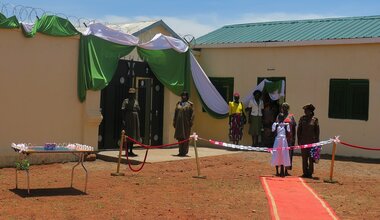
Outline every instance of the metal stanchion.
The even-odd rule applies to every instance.
[[[337,183],[338,181],[333,180],[333,176],[334,164],[335,158],[336,146],[336,142],[333,142],[332,158],[331,160],[330,173],[329,179],[325,179],[324,182],[329,183]]]
[[[120,167],[121,159],[122,152],[125,138],[125,131],[123,130],[122,129],[120,141],[119,151],[118,162],[117,167],[117,171],[115,173],[111,173],[111,176],[122,176],[126,175],[124,173],[120,173],[119,171]]]
[[[196,160],[197,168],[197,174],[198,174],[197,176],[193,176],[193,178],[198,178],[205,179],[206,177],[207,176],[202,176],[200,170],[199,159],[197,149],[197,137],[196,133],[193,133],[193,137],[194,139],[193,144],[194,142],[194,148]]]

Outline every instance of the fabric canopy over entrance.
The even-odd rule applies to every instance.
[[[161,34],[157,34],[148,42],[144,43],[140,43],[137,37],[115,30],[109,28],[102,24],[98,23],[89,25],[85,31],[81,33],[66,19],[51,15],[45,15],[33,24],[19,23],[15,16],[7,18],[0,13],[0,28],[7,29],[16,29],[21,28],[26,37],[34,37],[37,32],[48,35],[61,37],[80,36],[78,72],[78,97],[81,102],[86,100],[86,90],[100,90],[107,86],[111,80],[117,68],[119,59],[129,54],[132,50],[136,48],[139,55],[144,61],[146,61],[159,81],[165,85],[169,90],[178,95],[185,90],[189,91],[191,78],[192,78],[203,105],[203,106],[212,117],[221,118],[227,116],[228,112],[228,104],[219,93],[209,79],[185,43],[181,40]],[[283,95],[284,83],[281,91],[274,89],[268,84],[267,88],[273,98]],[[243,99],[245,103],[252,96],[251,94]]]
[[[145,43],[139,44],[139,39],[134,36],[111,29],[99,23],[90,25],[81,37],[78,73],[78,96],[81,101],[85,100],[87,90],[100,90],[107,86],[111,80],[116,70],[119,59],[129,54],[132,50],[136,48],[140,57],[147,62],[159,81],[165,85],[170,90],[178,95],[184,90],[189,90],[189,84],[190,68],[188,56],[190,52],[187,45],[183,41],[167,36],[158,33],[151,41]]]

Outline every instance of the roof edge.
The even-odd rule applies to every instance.
[[[278,42],[266,42],[244,43],[221,44],[214,44],[196,45],[195,44],[194,49],[214,48],[236,48],[259,47],[278,47],[301,46],[306,46],[329,45],[334,45],[357,44],[363,44],[380,43],[380,37],[375,37],[377,38],[366,38],[344,39],[336,39],[324,40],[304,41],[300,41]]]
[[[286,20],[266,21],[257,22],[245,23],[241,23],[224,25],[222,28],[227,28],[241,26],[265,25],[273,25],[282,24],[299,23],[324,22],[337,21],[358,20],[380,19],[380,15],[371,15],[367,16],[351,16],[347,17],[343,16],[330,17],[320,18],[298,19],[292,20]]]
[[[150,25],[145,27],[146,28],[141,29],[138,31],[133,33],[134,36],[137,36],[142,33],[148,30],[161,25],[164,29],[165,29],[174,37],[181,40],[183,39],[173,30],[161,19],[159,20],[155,20],[157,21]]]

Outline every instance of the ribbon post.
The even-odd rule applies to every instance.
[[[121,156],[122,152],[125,139],[125,131],[123,130],[122,129],[120,141],[119,152],[118,158],[117,171],[115,173],[111,173],[111,176],[123,176],[126,174],[119,172],[121,160]]]
[[[194,148],[196,160],[197,170],[197,174],[198,174],[197,176],[193,176],[193,178],[199,178],[204,179],[207,177],[205,176],[201,176],[199,161],[199,159],[197,149],[197,143],[198,135],[194,132],[192,136],[193,138]]]
[[[339,181],[333,180],[333,172],[334,168],[335,156],[337,145],[336,143],[340,141],[339,140],[337,136],[334,139],[333,143],[332,156],[331,162],[330,171],[329,179],[325,179],[324,182],[329,183],[336,183]]]

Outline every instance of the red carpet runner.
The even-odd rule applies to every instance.
[[[271,177],[260,177],[261,181],[266,193],[269,202],[272,219],[305,219],[309,220],[314,219],[338,219],[335,213],[326,202],[319,197],[306,183],[302,178],[294,177],[281,178]]]

